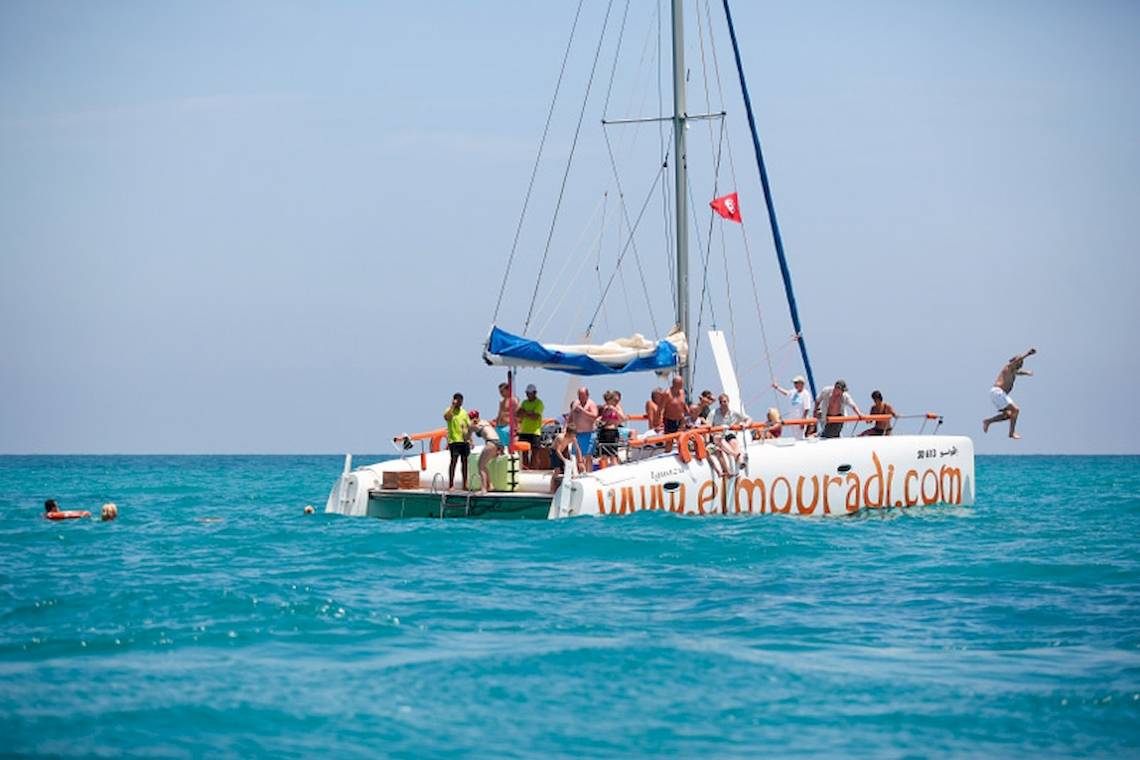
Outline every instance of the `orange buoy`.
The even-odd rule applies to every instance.
[[[45,518],[51,520],[61,520],[85,518],[91,517],[91,513],[88,511],[75,510],[61,511],[57,510],[52,512],[45,513]]]

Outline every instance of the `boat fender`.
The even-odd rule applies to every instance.
[[[703,435],[693,431],[688,431],[681,434],[678,441],[678,453],[680,458],[683,463],[687,464],[691,461],[694,454],[690,449],[690,442],[695,449],[695,455],[698,461],[703,461],[707,456],[707,450]]]
[[[88,511],[74,510],[70,510],[66,511],[58,511],[47,513],[45,514],[45,518],[51,520],[61,520],[85,518],[89,518],[92,514]]]

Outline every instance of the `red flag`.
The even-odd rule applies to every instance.
[[[738,223],[742,223],[737,193],[733,192],[724,196],[713,199],[710,203],[711,208],[724,218]]]

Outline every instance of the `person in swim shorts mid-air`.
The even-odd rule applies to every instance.
[[[989,425],[1004,420],[1009,420],[1009,437],[1013,439],[1022,438],[1015,430],[1020,410],[1009,395],[1011,391],[1017,376],[1033,376],[1033,371],[1022,369],[1025,359],[1037,353],[1035,348],[1031,348],[1025,353],[1012,357],[999,373],[990,392],[990,398],[995,407],[999,410],[997,414],[983,421],[983,432],[988,432]]]

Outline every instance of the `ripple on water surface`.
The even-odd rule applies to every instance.
[[[335,457],[0,457],[0,728],[9,752],[52,754],[347,754],[604,755],[630,751],[643,754],[1112,755],[1140,752],[1140,458],[979,458],[978,503],[974,508],[892,510],[832,521],[766,517],[704,520],[660,514],[554,522],[382,521],[301,515],[304,503],[321,504],[341,465]],[[114,499],[122,514],[117,522],[48,523],[38,516],[45,497],[83,509]]]

